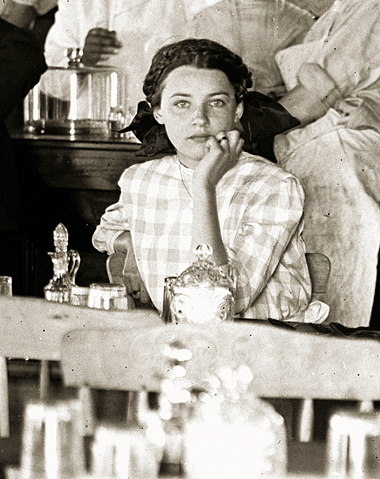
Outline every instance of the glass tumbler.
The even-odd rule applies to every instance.
[[[0,296],[12,297],[12,277],[8,276],[0,276]]]
[[[91,477],[120,479],[157,478],[159,470],[159,449],[153,443],[148,440],[147,434],[143,428],[135,427],[123,428],[122,426],[105,422],[100,422],[96,429],[92,445],[91,472]]]
[[[350,479],[374,479],[380,477],[380,460],[379,456],[380,444],[380,412],[365,412],[349,410],[338,410],[330,417],[327,439],[327,477],[340,477]]]
[[[90,291],[89,287],[74,286],[71,288],[70,295],[70,301],[69,299],[70,304],[77,306],[87,306],[88,304],[88,300]]]
[[[127,294],[125,285],[120,284],[100,283],[91,283],[88,300],[88,306],[91,308],[109,310],[126,310],[134,308],[134,303],[132,298]]]

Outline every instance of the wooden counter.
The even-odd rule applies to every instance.
[[[46,252],[53,249],[53,231],[60,221],[67,227],[69,234],[69,248],[79,251],[82,261],[77,278],[77,284],[86,286],[93,282],[102,282],[107,280],[105,266],[106,255],[96,252],[91,243],[91,237],[106,207],[119,199],[119,188],[117,183],[123,171],[134,163],[147,161],[145,157],[136,156],[139,144],[120,139],[113,139],[90,137],[36,135],[19,131],[11,131],[16,155],[21,193],[19,212],[19,219],[24,245],[23,275],[27,277],[24,294],[30,296],[43,296],[43,288],[52,276],[52,263]]]

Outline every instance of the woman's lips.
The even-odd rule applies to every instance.
[[[196,143],[204,143],[209,139],[211,135],[193,135],[188,138]]]

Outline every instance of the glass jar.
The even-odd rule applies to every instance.
[[[236,274],[232,265],[216,266],[212,259],[213,252],[211,246],[203,244],[194,249],[198,260],[178,276],[165,278],[163,308],[162,316],[165,323],[175,322],[180,323],[218,323],[224,321],[233,321],[235,313]]]

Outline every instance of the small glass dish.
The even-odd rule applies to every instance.
[[[92,283],[89,289],[88,306],[91,308],[109,310],[124,310],[133,309],[134,307],[133,299],[127,294],[125,285],[120,284],[102,283]]]

